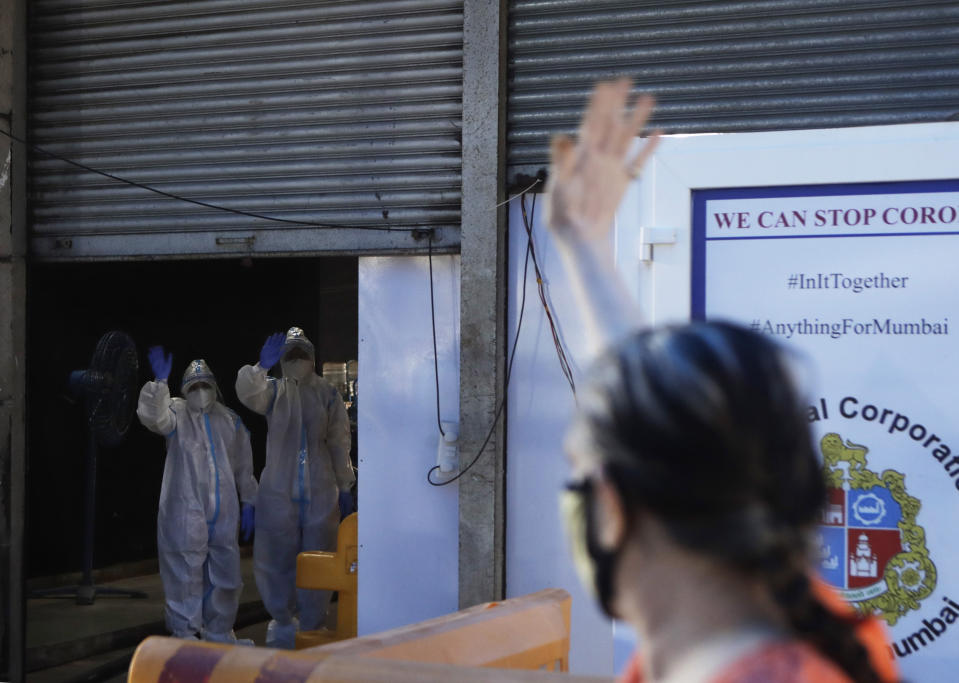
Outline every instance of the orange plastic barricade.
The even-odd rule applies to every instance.
[[[564,589],[547,589],[529,595],[500,602],[480,605],[448,615],[383,632],[310,649],[306,652],[334,655],[361,656],[395,660],[445,663],[477,667],[496,667],[518,669],[542,669],[552,671],[568,671],[571,598]]]
[[[276,681],[287,683],[317,683],[321,681],[332,683],[436,683],[454,681],[462,683],[547,683],[558,680],[574,683],[612,683],[612,679],[513,669],[475,668],[428,662],[393,661],[374,658],[342,656],[318,656],[316,651],[286,651],[185,641],[157,636],[145,639],[136,652],[130,668],[129,681],[133,683],[172,681],[179,683],[249,683]]]
[[[564,590],[551,589],[497,603],[480,605],[445,616],[380,633],[297,651],[286,651],[185,641],[157,636],[146,639],[137,650],[131,664],[129,680],[133,683],[160,681],[190,682],[253,681],[421,681],[536,681],[553,679],[550,671],[568,671],[571,596]],[[609,680],[568,676],[564,679],[579,682]]]
[[[342,520],[338,528],[337,539],[337,548],[335,552],[312,551],[302,552],[297,556],[296,579],[297,588],[338,591],[336,631],[324,629],[296,633],[296,649],[317,646],[353,637],[357,635],[357,599],[358,513],[353,513]]]

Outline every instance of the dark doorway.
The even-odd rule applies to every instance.
[[[85,440],[81,407],[70,398],[67,382],[70,371],[86,368],[100,335],[115,328],[129,333],[139,349],[140,384],[152,378],[145,352],[150,345],[163,344],[174,356],[170,385],[175,394],[187,363],[193,358],[205,358],[217,376],[226,404],[240,414],[252,434],[256,475],[262,470],[266,428],[263,418],[245,409],[235,398],[234,381],[239,367],[255,362],[266,335],[300,325],[316,346],[318,372],[323,361],[345,362],[357,356],[357,258],[349,257],[283,259],[201,260],[33,265],[28,279],[28,490],[25,552],[26,576],[30,579],[79,571],[82,560],[82,477]],[[156,558],[156,516],[165,452],[164,440],[150,433],[135,420],[122,445],[100,451],[97,475],[97,517],[94,559],[96,568]]]

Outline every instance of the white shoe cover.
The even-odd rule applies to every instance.
[[[215,633],[204,630],[202,634],[202,640],[208,642],[230,644],[235,644],[238,642],[233,629],[226,633]]]
[[[299,625],[298,621],[295,617],[290,624],[282,625],[275,620],[271,620],[268,625],[266,639],[266,647],[291,650],[295,649],[295,635],[298,630]]]

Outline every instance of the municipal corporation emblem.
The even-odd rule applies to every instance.
[[[918,610],[921,601],[930,595],[936,586],[937,574],[925,544],[925,531],[915,522],[921,506],[920,500],[907,494],[904,473],[889,469],[878,475],[867,468],[868,447],[845,441],[836,433],[828,433],[820,441],[827,492],[827,500],[819,527],[820,571],[825,580],[837,587],[844,598],[864,614],[871,613],[884,618],[889,625],[895,625],[898,619],[912,610]]]

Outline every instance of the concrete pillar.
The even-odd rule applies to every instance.
[[[5,137],[0,137],[0,680],[23,680],[24,626],[23,529],[25,481],[25,351],[26,149]],[[25,0],[4,0],[0,5],[0,128],[22,137],[26,135],[26,44]]]
[[[505,324],[506,300],[506,209],[497,206],[503,199],[505,171],[505,126],[506,0],[464,0],[462,170],[460,412],[460,467],[466,467],[479,450],[492,425],[504,395],[504,375],[507,334]],[[482,457],[459,481],[459,607],[504,598],[505,557],[505,478],[504,419],[502,415]]]

